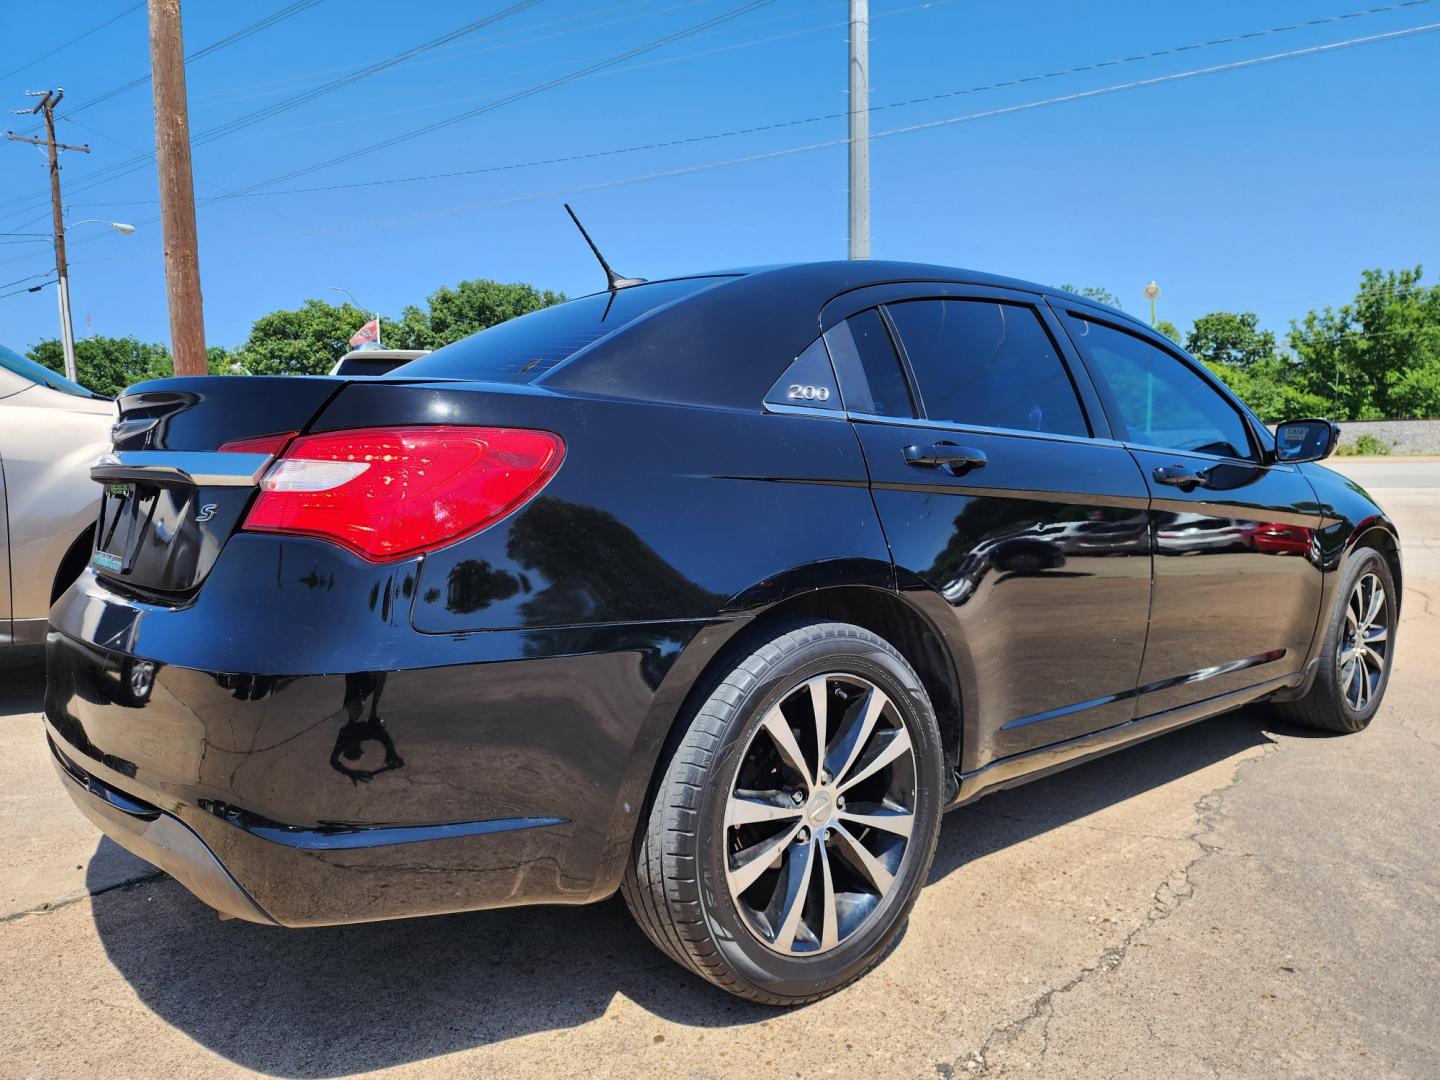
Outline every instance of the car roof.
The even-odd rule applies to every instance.
[[[788,364],[819,335],[821,309],[841,294],[875,285],[929,281],[977,285],[1063,297],[1068,304],[1106,313],[1107,318],[1141,327],[1131,316],[1088,299],[1020,279],[954,267],[888,260],[834,260],[677,275],[659,280],[719,279],[715,284],[653,310],[573,356],[537,380],[547,388],[607,396],[619,395],[659,401],[740,407],[757,402]]]

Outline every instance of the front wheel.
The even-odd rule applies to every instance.
[[[902,928],[931,864],[941,816],[943,757],[938,729],[928,697],[915,671],[889,643],[862,628],[845,623],[817,622],[794,626],[761,645],[734,666],[696,713],[664,768],[621,889],[640,927],[671,958],[732,993],[769,1004],[794,1005],[823,997],[859,977],[877,962]]]
[[[1350,734],[1364,729],[1375,715],[1386,688],[1393,660],[1399,599],[1390,565],[1384,556],[1374,548],[1357,548],[1337,591],[1336,606],[1329,620],[1314,683],[1303,698],[1279,705],[1283,715],[1312,728]]]

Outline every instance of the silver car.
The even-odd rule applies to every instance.
[[[50,604],[81,573],[89,559],[100,491],[89,475],[89,466],[108,449],[115,404],[0,345],[0,653],[6,646],[44,644]]]

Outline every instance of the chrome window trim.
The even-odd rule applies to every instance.
[[[1124,448],[1124,444],[1118,441],[1090,436],[1082,436],[977,425],[927,419],[885,416],[855,412],[846,412],[845,417],[853,422],[905,427],[918,427],[955,432],[1017,437],[1045,441],[1107,446]]]
[[[810,406],[796,406],[762,401],[762,407],[766,412],[787,415],[793,415],[842,420],[846,419],[846,413],[840,409],[827,409]]]

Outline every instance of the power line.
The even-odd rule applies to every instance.
[[[26,70],[51,56],[73,45],[135,11],[145,6],[145,0],[140,0],[108,19],[58,46],[57,46],[14,69],[0,76],[0,80],[7,79]]]
[[[186,64],[213,54],[319,4],[324,0],[296,0],[285,7],[189,54],[186,58]],[[109,177],[127,174],[136,170],[125,166],[136,165],[142,167],[154,158],[153,153],[141,152],[135,157],[121,161],[83,177],[75,190],[84,190],[96,185],[92,182],[98,177]],[[150,82],[151,77],[148,73],[75,106],[56,118],[69,121],[76,114],[130,90]],[[15,197],[0,203],[0,207],[21,204],[36,197],[32,195]],[[22,134],[39,130],[39,124],[22,130]]]
[[[1068,103],[1291,59],[1328,53],[1350,47],[1399,39],[1440,29],[1440,22],[1340,41],[1077,92],[1050,98],[904,126],[872,133],[871,140],[902,135]],[[837,138],[814,143],[686,166],[634,176],[482,202],[413,212],[407,214],[305,230],[310,233],[384,224],[440,214],[494,208],[614,188],[766,160],[792,156],[845,145],[849,139]]]
[[[577,80],[630,59],[695,35],[769,4],[774,0],[750,0],[750,2],[714,17],[622,52],[567,74],[506,95],[487,104],[388,138],[311,165],[247,186],[231,195],[241,195],[323,169],[451,126]]]
[[[293,16],[318,5],[324,0],[296,0],[288,5],[211,43],[192,52],[186,58],[187,64],[222,50]],[[106,91],[71,108],[58,118],[65,119],[149,82],[151,77],[148,73]],[[143,1],[135,7],[144,7]]]
[[[192,137],[191,146],[201,145],[333,92],[360,80],[394,67],[416,56],[537,5],[542,0],[520,0],[508,8],[471,22],[439,37],[381,60],[274,104],[207,129]],[[73,186],[72,191],[88,190],[148,166],[154,159],[154,153],[143,153],[104,170],[91,174]],[[305,0],[317,4],[320,0]]]
[[[840,111],[667,140],[556,157],[412,176],[350,182],[338,184],[230,194],[225,198],[248,197],[324,192],[446,179],[575,162],[683,146],[779,130],[846,118],[849,112]],[[962,96],[1006,88],[1243,41],[1430,3],[1433,0],[1410,0],[1363,11],[1217,38],[1128,57],[1095,62],[1050,72],[1005,80],[876,105],[870,108],[871,114]],[[136,200],[124,203],[106,203],[93,205],[151,205],[155,200]]]

